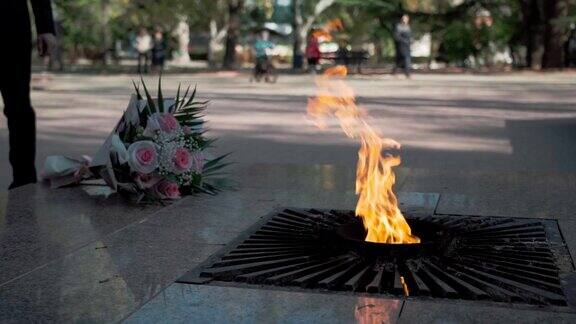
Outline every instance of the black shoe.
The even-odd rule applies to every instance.
[[[8,190],[11,190],[25,185],[37,183],[37,179],[33,178],[32,179],[24,180],[20,180],[16,181],[16,180],[9,186]]]

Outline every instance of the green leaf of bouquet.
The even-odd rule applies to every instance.
[[[214,193],[214,192],[206,188],[204,188],[204,186],[197,185],[195,184],[191,184],[191,187],[195,189],[197,191],[208,194],[213,195]]]
[[[207,107],[207,103],[208,105],[209,101],[205,101],[201,102],[193,102],[188,105],[182,107],[181,110],[182,111],[186,111],[192,109],[201,110],[205,110]]]
[[[163,96],[161,86],[161,81],[162,77],[160,74],[158,81],[158,94],[157,92],[158,107],[160,112],[164,113],[165,111]]]
[[[197,119],[201,117],[199,116],[205,116],[204,111],[186,111],[182,112],[182,111],[174,115],[177,116],[186,117],[190,119]]]
[[[194,89],[190,97],[189,102],[194,100],[195,97],[197,92],[197,84],[195,84]]]
[[[187,106],[202,105],[206,105],[211,102],[209,101],[211,100],[206,100],[204,101],[193,101],[187,104]]]
[[[193,118],[189,117],[191,116],[183,115],[179,115],[174,117],[182,124],[189,127],[198,126],[204,124],[204,121],[199,119]]]
[[[177,112],[180,108],[181,109],[185,102],[190,89],[190,85],[189,84],[185,92],[183,98],[182,96],[182,101],[178,107]]]
[[[143,99],[141,94],[139,90],[139,88],[136,84],[134,80],[132,80],[137,97],[138,100],[142,100]]]
[[[192,102],[193,102],[194,99],[196,94],[197,89],[197,85],[195,85],[194,89],[186,104],[183,106],[187,106]]]
[[[204,118],[206,115],[200,112],[194,112],[196,113],[191,113],[179,114],[174,117],[179,117],[184,121],[191,121]]]
[[[180,95],[181,87],[181,83],[179,83],[178,86],[176,97],[176,99],[174,103],[171,107],[174,107],[173,112],[174,113],[176,113],[178,105],[180,101]]]
[[[212,179],[216,177],[230,176],[230,172],[211,172],[203,175],[205,179]]]
[[[158,112],[158,110],[157,110],[153,100],[148,90],[142,77],[141,78],[141,82],[143,86],[146,96],[148,104],[152,113]]]
[[[203,169],[205,170],[217,164],[221,161],[233,153],[228,153],[223,155],[222,155],[212,160],[211,160],[204,164],[204,168]]]
[[[217,171],[218,171],[230,165],[232,165],[235,163],[233,162],[229,162],[225,163],[220,163],[210,167],[211,168],[204,168],[202,172],[204,176],[205,175],[213,175],[217,173]],[[225,172],[221,174],[227,174],[227,172]]]
[[[206,122],[202,121],[198,121],[194,122],[188,121],[183,121],[185,122],[181,122],[186,126],[191,127],[201,126]]]

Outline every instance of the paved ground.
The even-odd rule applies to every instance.
[[[527,73],[498,76],[448,75],[416,75],[412,81],[397,80],[387,76],[352,76],[349,83],[357,92],[359,102],[370,110],[373,121],[385,135],[401,142],[404,147],[402,154],[405,167],[449,172],[484,171],[573,172],[576,168],[576,111],[576,74],[538,74]],[[241,163],[257,162],[307,164],[327,163],[352,166],[356,158],[356,143],[346,138],[336,126],[322,133],[305,120],[306,99],[315,92],[312,76],[282,76],[277,84],[250,84],[246,75],[235,76],[224,74],[165,75],[165,88],[174,93],[177,82],[198,84],[200,96],[213,100],[208,115],[212,135],[221,137],[218,148],[220,152],[235,151],[234,160]],[[38,167],[48,154],[92,154],[120,116],[128,101],[133,76],[101,76],[57,75],[50,81],[36,81],[33,97],[38,116]],[[3,118],[0,127],[0,187],[5,188],[9,182],[9,170],[7,162],[7,133]]]
[[[335,295],[173,284],[175,280],[233,239],[274,207],[354,208],[353,180],[357,146],[336,128],[321,133],[303,118],[307,97],[314,93],[312,76],[285,76],[275,85],[249,84],[246,77],[212,75],[167,75],[165,85],[172,88],[178,81],[198,82],[202,96],[213,100],[209,113],[211,133],[221,137],[218,152],[234,151],[239,188],[214,197],[191,197],[167,208],[130,206],[119,197],[92,186],[54,191],[42,186],[29,186],[0,196],[0,321],[61,322],[75,321],[190,322],[207,321],[216,322],[342,322],[379,320],[389,322],[421,323],[472,322],[575,323],[575,311],[557,312],[493,305],[447,301],[381,299]],[[413,201],[430,213],[443,214],[556,218],[571,255],[576,256],[576,200],[572,199],[576,190],[576,96],[573,92],[576,81],[573,74],[520,74],[497,76],[438,75],[416,76],[414,80],[404,81],[383,77],[352,76],[349,81],[383,133],[403,143],[403,166],[399,168],[397,186],[404,209]],[[76,155],[94,152],[121,114],[128,99],[131,76],[62,76],[40,85],[33,95],[39,118],[39,165],[46,154]],[[8,186],[6,130],[0,127],[0,186]],[[368,310],[364,318],[358,316],[359,310]]]

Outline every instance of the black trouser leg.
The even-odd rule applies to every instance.
[[[402,59],[401,55],[397,52],[395,58],[395,64],[393,70],[392,69],[392,74],[396,74],[397,70],[402,66]]]
[[[27,184],[36,182],[37,179],[35,167],[36,139],[36,120],[34,111],[31,105],[30,96],[30,89],[31,57],[30,48],[25,48],[25,50],[19,49],[12,49],[14,55],[2,59],[3,66],[0,67],[0,91],[2,95],[4,103],[4,113],[7,119],[9,134],[9,159],[12,166],[13,176],[13,182],[10,187],[13,188]]]
[[[410,75],[411,69],[411,58],[410,54],[408,54],[404,56],[404,64],[403,62],[404,68],[404,72],[407,77],[411,76]]]
[[[139,53],[138,56],[138,73],[148,73],[148,53]]]
[[[142,54],[139,53],[138,56],[138,64],[137,73],[140,74],[142,73]]]

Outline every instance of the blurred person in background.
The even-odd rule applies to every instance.
[[[566,66],[569,67],[576,67],[576,24],[572,23],[570,27],[571,31],[570,30],[570,34],[566,43]]]
[[[256,40],[253,45],[253,48],[256,61],[254,74],[255,76],[263,74],[267,72],[270,64],[271,64],[268,54],[269,50],[273,49],[275,46],[269,39],[269,33],[267,30],[263,30],[258,36]]]
[[[348,68],[350,55],[349,45],[346,40],[342,39],[338,42],[338,48],[336,52],[336,63],[339,64],[344,65]]]
[[[144,73],[148,73],[148,63],[150,52],[152,45],[152,39],[145,27],[141,27],[135,41],[134,46],[138,54],[138,74]]]
[[[411,59],[410,43],[411,41],[411,29],[409,24],[410,20],[408,15],[404,14],[401,18],[400,22],[395,26],[394,33],[395,50],[396,58],[396,62],[395,66],[393,70],[393,74],[396,74],[398,68],[403,68],[405,76],[410,79]]]
[[[319,66],[319,61],[321,57],[321,53],[320,53],[318,37],[315,35],[314,30],[312,30],[309,37],[306,47],[305,53],[307,58],[308,66],[309,71],[316,72]]]
[[[152,71],[154,73],[161,73],[163,70],[165,62],[167,46],[166,41],[164,37],[162,29],[159,27],[157,27],[154,34],[154,38],[153,38],[151,51]]]
[[[31,104],[30,95],[32,35],[28,2],[23,0],[0,0],[0,35],[3,45],[0,51],[0,90],[4,104],[4,113],[7,118],[9,134],[9,159],[12,166],[13,180],[9,188],[11,189],[36,182],[37,178],[35,166],[36,142],[36,119],[34,110]],[[49,55],[56,44],[55,31],[50,0],[31,0],[37,34],[37,50],[41,57]]]

